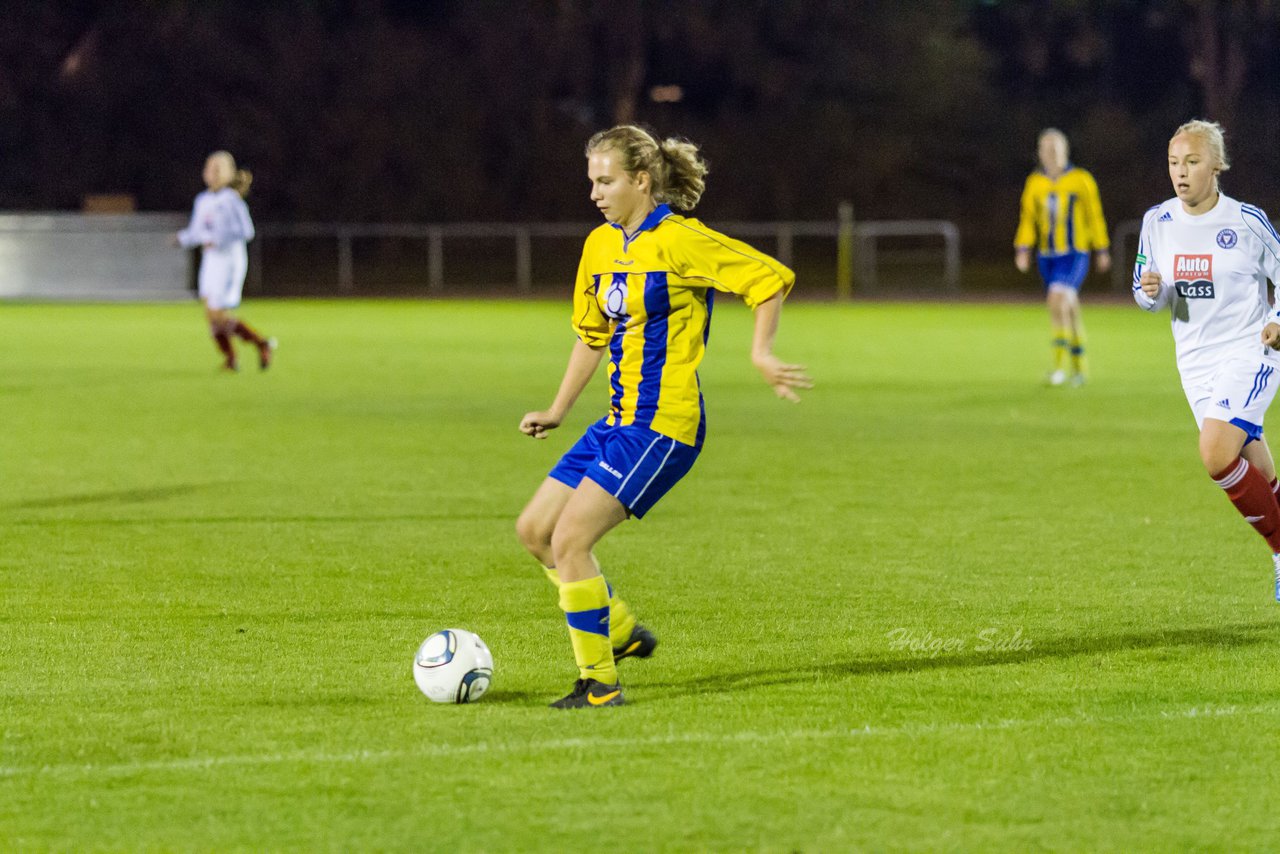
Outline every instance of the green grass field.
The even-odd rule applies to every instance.
[[[438,851],[1243,850],[1275,846],[1280,716],[1280,607],[1272,598],[1269,552],[1200,469],[1192,420],[1178,388],[1167,321],[1126,306],[1087,306],[1094,379],[1085,389],[1043,389],[1048,323],[1040,306],[791,305],[785,313],[777,352],[807,365],[818,384],[797,407],[775,400],[747,362],[750,313],[721,300],[702,376],[710,420],[708,443],[696,468],[644,521],[625,524],[598,549],[608,576],[662,640],[654,659],[621,664],[629,706],[603,711],[549,711],[576,676],[555,594],[514,538],[513,519],[551,464],[606,404],[598,381],[557,435],[535,443],[515,430],[522,413],[550,403],[572,341],[564,304],[504,302],[255,302],[243,315],[282,340],[275,369],[220,375],[196,306],[0,306],[0,850],[369,850]],[[411,655],[426,634],[449,625],[477,630],[495,652],[495,687],[478,705],[430,705],[411,681]]]

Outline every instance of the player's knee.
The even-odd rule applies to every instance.
[[[1216,476],[1235,464],[1240,455],[1238,450],[1231,445],[1216,441],[1202,434],[1199,448],[1201,459],[1207,473],[1211,476]]]
[[[549,550],[551,546],[551,532],[549,528],[537,514],[526,512],[520,515],[515,526],[517,537],[525,548],[536,555],[540,555]]]
[[[588,554],[593,544],[584,530],[570,522],[566,524],[562,519],[562,523],[557,525],[551,536],[551,550],[558,567],[567,561]]]

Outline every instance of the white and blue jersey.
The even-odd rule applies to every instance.
[[[186,248],[203,247],[199,277],[199,296],[213,309],[230,309],[239,305],[248,264],[247,242],[255,237],[255,229],[246,204],[238,192],[228,186],[216,191],[206,190],[196,197],[189,226],[178,234],[179,243]]]
[[[1212,210],[1200,215],[1188,214],[1176,197],[1148,210],[1144,217],[1133,277],[1133,298],[1146,311],[1169,310],[1175,345],[1177,365],[1188,400],[1200,423],[1207,416],[1239,424],[1251,435],[1261,432],[1262,415],[1275,393],[1280,354],[1261,343],[1261,332],[1266,322],[1280,322],[1280,315],[1269,302],[1267,282],[1280,283],[1280,237],[1263,210],[1222,195]],[[1163,277],[1158,295],[1151,299],[1140,289],[1140,277],[1150,269]]]

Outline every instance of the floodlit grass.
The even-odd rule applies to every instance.
[[[1199,468],[1192,421],[1178,389],[1167,322],[1127,307],[1088,306],[1094,379],[1084,390],[1042,388],[1049,324],[1040,306],[789,305],[778,353],[808,365],[818,384],[799,407],[776,401],[748,364],[749,312],[721,300],[703,373],[710,420],[708,445],[693,472],[642,522],[625,524],[598,549],[608,576],[662,640],[654,659],[622,663],[628,707],[568,714],[545,708],[576,676],[554,593],[513,537],[513,519],[554,460],[604,408],[605,386],[597,381],[564,428],[542,443],[517,434],[518,417],[551,401],[571,343],[566,306],[552,303],[256,302],[243,314],[282,341],[276,368],[221,376],[195,306],[0,306],[0,848],[7,850],[743,850],[1113,850],[1260,849],[1274,846],[1280,714],[1280,607],[1272,600],[1268,552]],[[496,655],[495,688],[476,706],[432,706],[413,687],[409,661],[421,638],[447,625],[480,632]]]

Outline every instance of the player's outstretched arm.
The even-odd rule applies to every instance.
[[[534,438],[546,438],[547,432],[559,426],[593,376],[604,354],[604,348],[592,348],[579,339],[575,342],[564,377],[550,409],[526,413],[520,423],[519,428],[521,432]]]
[[[771,352],[778,327],[782,303],[782,294],[777,294],[756,307],[752,354],[752,362],[779,397],[794,402],[800,402],[795,390],[813,388],[812,381],[805,372],[804,366],[785,363]]]

